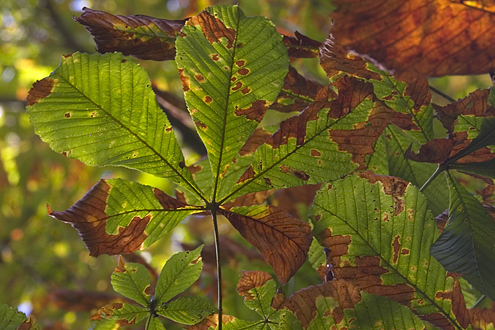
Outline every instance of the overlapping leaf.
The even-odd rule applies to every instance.
[[[373,85],[344,75],[333,84],[338,90],[338,98],[328,102],[328,91],[324,89],[320,90],[316,101],[303,111],[299,116],[290,118],[281,123],[279,130],[268,139],[266,143],[258,148],[255,154],[253,163],[243,175],[230,194],[236,196],[255,191],[319,183],[336,179],[364,165],[366,156],[373,153],[373,144],[388,124],[392,124],[405,128],[415,127],[411,114],[395,112],[375,97]]]
[[[319,238],[325,246],[331,249],[332,270],[336,279],[347,279],[352,281],[363,291],[384,296],[407,306],[423,320],[433,324],[441,329],[466,329],[470,322],[459,285],[455,278],[448,276],[445,270],[430,254],[430,246],[440,234],[426,204],[426,200],[416,187],[398,178],[376,175],[371,172],[365,172],[360,176],[351,176],[324,186],[318,193],[313,206],[312,215],[315,236]]]
[[[265,259],[274,270],[277,275],[280,282],[284,284],[291,278],[304,262],[312,240],[311,229],[308,224],[292,217],[284,209],[268,206],[252,206],[242,208],[238,207],[234,208],[230,211],[220,209],[218,213],[225,216],[247,241],[256,247],[263,255]]]
[[[271,276],[267,273],[260,271],[243,271],[240,279],[237,285],[237,292],[244,297],[244,303],[251,309],[255,311],[262,316],[264,320],[269,320],[273,315],[275,311],[272,307],[272,301],[276,291],[276,285]]]
[[[109,165],[124,166],[169,179],[191,190],[200,195],[184,162],[184,158],[168,120],[157,104],[146,71],[133,61],[117,53],[98,55],[76,53],[64,57],[59,67],[48,77],[35,83],[29,94],[27,111],[38,135],[56,151],[80,160],[87,164],[100,166]]]
[[[297,31],[294,33],[294,37],[290,36],[284,36],[283,41],[286,46],[290,57],[297,58],[311,58],[318,57],[318,49],[321,43],[306,36]]]
[[[100,180],[86,195],[67,210],[50,212],[52,217],[70,224],[77,230],[91,255],[96,257],[102,254],[127,254],[148,246],[170,231],[189,214],[196,212],[198,208],[191,207],[167,195],[158,189],[121,179],[112,179],[110,180]]]
[[[30,319],[28,319],[24,313],[17,311],[17,309],[9,306],[3,303],[0,307],[0,329],[7,330],[39,330],[40,328]]]
[[[112,275],[112,285],[115,291],[120,293],[126,297],[144,306],[149,306],[151,302],[151,297],[153,290],[150,285],[150,276],[148,270],[142,265],[135,263],[125,263],[121,256],[119,258],[119,262],[117,267]]]
[[[435,77],[458,74],[483,74],[495,70],[495,48],[491,41],[495,20],[494,13],[469,6],[467,1],[456,2],[447,0],[423,1],[393,0],[378,2],[371,0],[350,1],[339,0],[332,3],[338,7],[332,16],[334,23],[332,33],[337,42],[347,49],[366,57],[377,63],[401,79],[415,79],[419,77]]]
[[[221,176],[263,117],[266,110],[275,100],[281,89],[288,67],[288,56],[280,35],[271,22],[262,17],[247,18],[238,7],[215,6],[188,20],[182,31],[182,37],[177,40],[177,62],[187,104],[200,135],[206,145],[214,179],[214,195],[221,180]]]
[[[449,218],[444,230],[438,239],[431,247],[431,253],[448,271],[459,273],[479,291],[492,299],[495,297],[495,286],[493,282],[493,275],[495,271],[495,221],[477,199],[458,183],[456,179],[449,174],[450,197]]]
[[[335,280],[327,283],[309,287],[296,292],[291,297],[287,298],[282,307],[290,310],[297,318],[301,324],[299,329],[317,330],[332,329],[374,329],[378,327],[382,329],[425,329],[425,325],[407,308],[387,298],[363,292],[349,281],[343,280]],[[281,328],[285,330],[294,328]],[[294,329],[298,329],[297,324]]]
[[[176,36],[184,25],[186,20],[170,20],[162,19],[141,15],[131,15],[127,16],[115,15],[102,11],[95,10],[87,8],[83,8],[83,13],[78,17],[73,19],[77,22],[85,26],[88,31],[92,36],[97,46],[97,50],[101,53],[113,52],[117,51],[126,55],[130,55],[141,59],[161,61],[166,60],[173,60],[175,57],[175,40]]]

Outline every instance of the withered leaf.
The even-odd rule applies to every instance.
[[[273,279],[271,275],[265,272],[261,271],[242,271],[242,275],[237,285],[237,292],[242,296],[249,300],[256,298],[249,292],[251,289],[262,287],[268,281]]]
[[[318,57],[318,48],[320,47],[321,43],[306,36],[302,34],[295,30],[294,37],[284,35],[283,42],[287,49],[290,57],[297,58],[313,58]]]
[[[186,20],[169,20],[140,15],[123,16],[119,15],[113,15],[106,12],[87,8],[83,8],[83,13],[78,17],[73,18],[75,21],[85,26],[88,31],[93,37],[97,46],[98,52],[102,53],[119,51],[125,55],[129,55],[146,60],[154,60],[158,61],[171,60],[175,59],[175,38],[183,26]]]
[[[258,249],[276,273],[280,282],[284,284],[291,278],[304,262],[312,240],[311,227],[306,223],[290,216],[287,211],[280,208],[269,206],[255,206],[244,208],[235,208],[231,211],[220,209],[219,213],[225,216],[244,238]]]
[[[332,32],[336,41],[347,49],[367,58],[395,75],[402,80],[408,80],[420,77],[437,77],[447,75],[483,74],[495,70],[495,47],[491,39],[495,21],[494,13],[465,5],[464,1],[457,3],[447,0],[424,1],[390,0],[378,3],[372,0],[351,1],[339,0],[332,3],[338,7],[332,16],[335,23]]]

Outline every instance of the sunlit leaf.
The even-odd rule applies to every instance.
[[[230,211],[220,209],[219,213],[225,216],[247,241],[253,245],[262,253],[266,260],[274,270],[277,275],[280,282],[284,285],[300,267],[304,262],[312,240],[311,229],[308,224],[292,217],[284,210],[279,208],[268,206],[250,206],[252,207],[234,208]]]
[[[148,326],[147,326],[146,330],[165,330],[165,328],[159,318],[154,317],[150,317],[149,320]]]
[[[118,329],[121,327],[134,324],[139,322],[146,318],[149,314],[149,309],[130,304],[115,303],[113,304],[105,305],[96,312],[90,319],[97,321],[95,329]]]
[[[167,302],[178,294],[184,291],[198,279],[203,265],[200,255],[203,246],[201,246],[192,251],[186,251],[175,254],[170,258],[164,266],[161,273],[156,286],[156,292],[154,298],[154,304],[158,306]]]
[[[168,120],[157,103],[146,71],[131,59],[123,57],[119,52],[102,55],[74,54],[64,56],[60,65],[49,77],[35,83],[29,94],[27,111],[38,135],[56,151],[80,160],[87,164],[100,166],[111,165],[128,167],[169,179],[184,186],[200,195],[184,162],[184,158]]]
[[[194,210],[158,189],[121,179],[111,179],[109,180],[101,180],[77,202],[65,211],[54,211],[49,213],[52,217],[70,224],[77,230],[91,255],[96,257],[102,254],[127,254],[148,246],[170,231],[182,220],[188,215],[195,212]]]
[[[463,188],[449,173],[450,199],[449,218],[444,230],[440,236],[431,247],[431,253],[448,271],[459,273],[479,291],[492,299],[495,297],[495,285],[492,280],[495,272],[495,224],[494,220],[478,200]]]
[[[271,307],[273,297],[276,291],[276,284],[272,277],[267,273],[260,271],[243,271],[240,279],[237,285],[237,292],[244,297],[244,303],[251,309],[255,311],[265,319],[267,319],[273,311]]]
[[[469,321],[459,284],[453,277],[449,276],[443,268],[430,254],[430,246],[440,235],[426,203],[426,198],[420,193],[418,188],[399,178],[378,175],[366,171],[361,177],[351,176],[323,186],[316,196],[311,216],[314,224],[314,235],[327,247],[331,249],[330,257],[333,264],[332,270],[336,279],[346,279],[354,281],[359,288],[369,293],[385,296],[408,307],[423,320],[433,324],[441,329],[467,328]]]
[[[199,322],[216,310],[211,305],[201,298],[196,296],[190,297],[180,297],[163,306],[156,309],[156,313],[180,324],[193,325]]]
[[[150,305],[152,290],[150,286],[150,278],[148,270],[142,265],[135,263],[125,263],[123,259],[120,256],[118,266],[112,275],[112,285],[115,291],[120,293],[126,297],[146,307]]]
[[[201,137],[205,143],[213,173],[215,194],[223,173],[261,120],[270,104],[274,102],[281,89],[288,67],[288,56],[280,35],[271,22],[261,16],[247,18],[237,6],[218,6],[209,8],[187,21],[176,44],[177,50],[176,59],[187,105]]]
[[[130,55],[141,59],[161,61],[166,60],[173,60],[175,57],[175,40],[176,36],[180,31],[184,24],[185,20],[173,20],[159,19],[143,15],[131,15],[127,16],[115,15],[102,11],[95,10],[88,8],[83,8],[83,13],[78,17],[73,18],[75,21],[85,26],[88,31],[92,36],[97,46],[97,50],[101,53],[114,52],[118,51],[126,55]]]
[[[338,8],[331,17],[334,21],[332,33],[337,42],[345,47],[374,61],[401,79],[415,79],[419,77],[435,77],[458,74],[483,74],[495,69],[495,49],[491,40],[491,32],[494,22],[494,16],[492,12],[474,8],[464,3],[456,3],[448,0],[422,1],[391,0],[378,3],[372,0],[351,1],[339,0],[332,3]]]

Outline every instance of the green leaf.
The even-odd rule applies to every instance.
[[[419,142],[406,132],[402,130],[394,125],[389,125],[377,141],[374,146],[375,151],[369,160],[367,168],[373,171],[377,174],[387,175],[399,177],[409,182],[418,187],[422,187],[423,185],[437,169],[437,165],[433,164],[416,162],[405,158],[404,154],[411,145],[415,148],[420,148]],[[448,191],[444,189],[445,181],[437,178],[423,191],[428,200],[428,205],[434,216],[444,212],[448,207],[449,195]]]
[[[113,287],[116,292],[120,293],[126,297],[135,301],[143,306],[148,307],[151,302],[151,296],[150,276],[148,270],[143,265],[135,263],[125,263],[122,258],[120,258],[118,267],[116,268],[111,277],[111,282]]]
[[[146,330],[165,330],[165,328],[159,318],[151,316],[150,315],[147,325]]]
[[[450,165],[449,168],[464,172],[475,174],[487,177],[495,180],[495,159],[483,162],[463,163],[455,163]]]
[[[279,325],[279,329],[282,330],[303,330],[302,326],[295,316],[289,311],[288,310],[284,310],[281,315]]]
[[[59,220],[69,223],[77,230],[92,256],[98,256],[104,253],[110,255],[131,253],[135,251],[149,246],[168,232],[175,228],[178,223],[191,213],[197,212],[198,208],[189,206],[167,195],[159,189],[121,179],[112,179],[108,180],[101,180],[77,202],[66,211],[49,212],[51,216]]]
[[[186,290],[190,286],[199,278],[203,264],[200,256],[203,245],[192,251],[186,251],[175,254],[166,262],[160,274],[156,287],[156,291],[153,304],[159,306],[167,302],[178,294]]]
[[[224,172],[263,117],[266,110],[275,100],[280,91],[287,73],[289,61],[286,48],[282,42],[282,37],[276,30],[273,24],[265,18],[260,16],[247,18],[237,6],[213,6],[187,21],[182,31],[182,37],[176,40],[177,54],[176,58],[187,104],[199,133],[207,148],[214,179],[214,198]]]
[[[276,284],[272,277],[267,273],[260,271],[243,271],[242,276],[237,285],[237,290],[240,295],[244,297],[244,302],[246,306],[260,315],[267,320],[274,311],[271,306],[273,298],[276,292]]]
[[[18,312],[16,308],[10,307],[6,304],[2,304],[0,307],[0,329],[9,330],[16,330],[27,318],[24,313]]]
[[[180,297],[163,306],[156,309],[156,313],[180,324],[193,325],[199,322],[207,316],[216,311],[211,305],[200,297],[195,296],[193,297]]]
[[[398,178],[376,175],[371,172],[364,172],[361,177],[353,176],[322,186],[315,199],[311,215],[314,226],[314,234],[324,245],[332,250],[330,255],[335,277],[355,280],[357,285],[366,292],[386,296],[407,306],[422,319],[435,325],[448,324],[460,329],[467,327],[466,309],[463,301],[457,301],[461,295],[459,285],[430,254],[430,246],[439,236],[438,228],[430,212],[427,208],[426,198],[420,193],[418,188]]]
[[[450,196],[449,219],[442,234],[431,247],[431,254],[449,271],[459,273],[479,291],[492,299],[495,299],[495,284],[492,277],[495,272],[495,223],[493,219],[480,202],[458,183],[451,173],[447,175],[450,187]]]
[[[90,318],[95,321],[94,324],[94,329],[101,330],[109,330],[118,329],[122,326],[138,323],[146,318],[150,312],[148,308],[143,308],[143,307],[130,304],[114,303],[102,307]]]
[[[119,53],[110,53],[103,55],[92,55],[76,53],[63,57],[61,64],[50,76],[34,84],[29,94],[27,111],[38,135],[56,151],[80,160],[89,165],[103,166],[107,165],[122,166],[138,170],[171,180],[189,189],[199,196],[201,195],[185,165],[184,158],[168,120],[157,103],[146,71],[135,62]]]

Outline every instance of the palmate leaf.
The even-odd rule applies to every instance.
[[[421,330],[426,328],[423,322],[415,316],[411,310],[385,297],[375,295],[364,292],[360,292],[358,288],[349,281],[343,280],[336,280],[327,283],[309,287],[296,292],[284,302],[283,307],[291,311],[291,314],[297,316],[295,321],[293,317],[286,315],[281,318],[281,329],[306,329],[310,330],[345,329],[391,329],[414,329]],[[293,328],[288,328],[285,319],[292,323]],[[295,322],[300,321],[299,327]]]
[[[260,271],[242,271],[242,275],[237,285],[237,292],[244,297],[244,302],[247,307],[255,311],[267,321],[274,312],[272,306],[272,301],[276,291],[276,284],[270,274]]]
[[[327,247],[331,249],[330,257],[333,264],[332,269],[336,279],[346,279],[354,281],[360,289],[369,293],[385,296],[408,307],[423,320],[431,323],[441,329],[466,329],[470,323],[459,284],[453,277],[447,275],[446,270],[430,255],[430,246],[439,237],[439,231],[426,205],[426,199],[415,186],[398,178],[376,175],[371,172],[366,172],[358,176],[351,176],[323,186],[316,196],[311,215],[314,226],[314,235]]]
[[[223,173],[261,120],[268,107],[274,102],[283,84],[284,78],[288,71],[288,55],[281,36],[270,21],[262,17],[245,17],[242,11],[236,6],[214,6],[188,20],[182,31],[181,37],[176,41],[177,53],[176,59],[187,105],[201,137],[205,143],[213,174],[214,200]]]
[[[150,312],[148,308],[125,303],[114,303],[112,304],[106,305],[99,309],[90,319],[95,321],[93,324],[95,330],[109,330],[120,329],[121,326],[125,326],[135,324],[143,320],[148,316]],[[140,264],[137,268],[140,266],[144,268]],[[133,269],[132,265],[130,269]]]
[[[35,83],[28,96],[28,112],[36,133],[56,151],[80,160],[89,165],[103,166],[107,165],[122,166],[139,170],[160,177],[169,179],[189,189],[197,195],[201,195],[184,163],[184,158],[168,120],[157,104],[147,73],[136,62],[117,53],[98,55],[76,54],[64,56],[59,67],[48,77]]]
[[[495,224],[494,220],[479,201],[466,190],[452,175],[448,173],[448,178],[450,189],[449,219],[441,235],[431,247],[431,254],[449,271],[459,273],[479,291],[494,300],[495,296],[495,285],[492,280],[495,272]]]
[[[199,322],[209,315],[213,313],[215,310],[210,304],[201,298],[196,296],[192,296],[188,297],[180,297],[172,301],[167,304],[156,309],[156,313],[178,323],[188,325],[193,325]]]
[[[98,52],[103,53],[119,51],[125,55],[129,55],[146,60],[155,60],[159,61],[168,60],[173,60],[175,57],[175,40],[176,36],[184,25],[185,20],[170,20],[162,19],[141,15],[131,15],[127,16],[115,15],[105,12],[87,8],[83,8],[83,13],[78,17],[73,19],[77,22],[85,26],[88,31],[92,36],[97,46]]]
[[[143,265],[136,263],[125,263],[122,257],[119,257],[119,262],[117,267],[110,278],[112,278],[111,282],[114,290],[119,293],[132,300],[135,301],[145,307],[149,306],[151,302],[152,289],[150,285],[150,276],[148,270]]]
[[[290,118],[281,123],[279,130],[257,149],[252,164],[225,198],[227,199],[251,192],[310,184],[314,184],[337,179],[364,165],[367,156],[373,153],[373,144],[388,124],[392,123],[407,129],[415,126],[411,115],[394,111],[376,98],[373,85],[353,77],[343,76],[332,84],[338,89],[338,98],[329,102],[328,97],[330,92],[326,89],[320,89],[316,100],[298,116]]]
[[[123,254],[127,254],[149,246],[178,225],[187,215],[197,212],[198,208],[187,205],[167,195],[158,189],[121,179],[113,179],[109,180],[101,180],[77,202],[71,207],[65,211],[50,211],[49,215],[61,221],[71,224],[79,233],[91,256]]]

